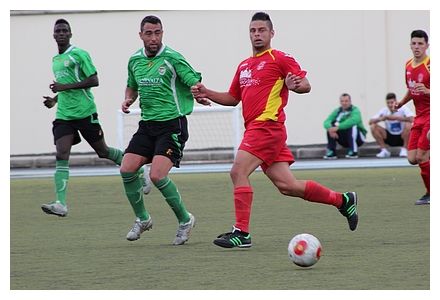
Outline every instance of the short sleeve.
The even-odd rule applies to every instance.
[[[78,58],[81,72],[86,76],[84,77],[89,77],[97,73],[97,71],[88,52],[87,52],[83,50],[81,51],[75,52],[75,53]]]
[[[128,66],[128,72],[127,87],[132,88],[132,89],[137,91],[138,89],[138,85],[133,72],[132,63],[133,62],[129,61]]]
[[[292,73],[294,75],[299,76],[302,78],[306,77],[307,72],[304,70],[302,70],[300,66],[294,58],[294,57],[289,54],[288,54],[281,52],[280,53],[278,57],[280,60],[280,65],[282,73],[283,76],[286,77],[288,73]]]

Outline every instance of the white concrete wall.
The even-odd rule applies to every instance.
[[[51,125],[56,109],[49,110],[42,105],[42,95],[52,95],[48,87],[52,81],[51,58],[58,52],[52,35],[54,21],[62,16],[71,23],[73,34],[71,43],[89,51],[98,70],[100,85],[94,92],[100,118],[109,145],[116,145],[116,111],[123,99],[126,80],[126,66],[130,55],[142,46],[138,36],[139,24],[145,15],[154,14],[161,18],[164,26],[164,43],[181,52],[194,67],[202,73],[204,83],[210,88],[226,91],[239,62],[252,54],[248,34],[248,25],[254,11],[153,11],[88,13],[11,16],[10,61],[11,82],[10,105],[11,135],[10,154],[48,153],[54,151]],[[292,54],[307,72],[313,91],[306,95],[291,94],[289,104],[286,110],[290,145],[325,143],[325,133],[322,126],[323,119],[338,105],[338,96],[345,91],[351,94],[354,104],[360,107],[366,126],[370,116],[383,106],[385,94],[392,91],[400,97],[406,92],[403,78],[404,62],[412,56],[409,47],[409,33],[415,29],[425,29],[429,35],[430,11],[269,11],[274,24],[275,36],[271,43],[273,47]],[[87,152],[92,150],[85,142],[73,147],[73,152]],[[372,141],[371,133],[367,141]]]

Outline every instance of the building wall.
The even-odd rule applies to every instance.
[[[161,18],[164,26],[164,43],[181,52],[194,67],[202,73],[204,83],[212,89],[227,91],[238,63],[252,54],[248,34],[249,21],[254,11],[116,11],[90,13],[11,15],[10,60],[11,86],[10,101],[11,154],[34,154],[54,152],[51,124],[55,115],[55,109],[49,110],[42,105],[43,95],[52,95],[48,86],[52,82],[51,59],[58,52],[52,36],[54,20],[63,17],[71,23],[73,35],[72,44],[87,50],[91,55],[98,71],[101,86],[93,89],[101,122],[109,145],[117,145],[116,112],[124,98],[128,57],[142,45],[138,35],[140,22],[145,15],[154,14]],[[305,96],[291,93],[287,111],[288,145],[325,143],[325,133],[321,123],[338,104],[338,96],[345,91],[351,94],[353,103],[361,108],[366,126],[369,118],[384,105],[385,93],[393,91],[401,98],[405,93],[404,76],[404,62],[412,56],[409,47],[409,33],[415,29],[424,29],[429,33],[430,11],[268,11],[274,24],[275,36],[271,43],[273,47],[292,54],[307,72],[313,91]],[[92,150],[85,142],[73,147],[72,152],[87,152]],[[373,141],[371,133],[366,140]]]

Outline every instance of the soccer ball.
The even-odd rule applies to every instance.
[[[295,264],[302,267],[309,267],[313,265],[320,259],[322,248],[320,241],[314,236],[310,234],[305,233],[299,234],[293,237],[289,243],[288,248],[288,254],[291,261]]]

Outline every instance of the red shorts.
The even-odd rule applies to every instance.
[[[417,149],[426,150],[424,151],[430,150],[430,142],[427,137],[427,134],[430,129],[430,120],[429,116],[427,117],[419,117],[421,118],[416,117],[413,124],[411,129],[410,134],[408,145],[408,150],[413,150]]]
[[[247,127],[244,133],[244,136],[239,148],[241,150],[248,152],[262,160],[261,168],[265,171],[269,167],[275,162],[287,162],[291,165],[295,160],[293,155],[286,143],[287,136],[286,129],[283,123],[280,123],[272,121],[252,121]]]

